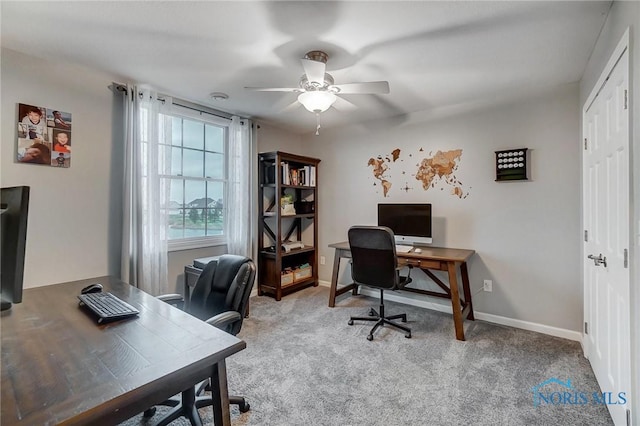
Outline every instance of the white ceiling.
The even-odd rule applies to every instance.
[[[342,95],[359,108],[349,112],[327,111],[321,115],[323,128],[359,121],[377,120],[409,113],[457,108],[499,99],[520,97],[579,80],[612,2],[430,1],[331,2],[327,1],[191,2],[19,2],[1,1],[1,46],[54,61],[68,61],[119,75],[123,82],[147,83],[168,94],[230,112],[248,116],[297,132],[315,131],[315,116],[302,107],[282,111],[296,99],[295,93],[245,91],[244,86],[295,87],[303,72],[300,60],[308,50],[322,49],[329,54],[327,69],[337,84],[366,81],[388,80],[392,93],[385,95]],[[225,102],[209,100],[209,92],[225,92],[231,97]]]

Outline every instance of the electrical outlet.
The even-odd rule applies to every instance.
[[[326,264],[326,260],[325,256],[320,256],[320,263],[321,265],[325,265]]]
[[[485,292],[492,292],[492,281],[490,280],[484,280],[483,288]]]

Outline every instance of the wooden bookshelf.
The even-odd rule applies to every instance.
[[[258,245],[259,249],[258,270],[258,295],[270,295],[279,301],[283,296],[310,286],[318,286],[318,253],[317,249],[318,227],[317,213],[318,209],[317,184],[319,159],[278,151],[259,154],[258,180],[259,196]],[[291,241],[303,242],[304,247],[285,250],[282,244]],[[307,264],[311,271],[310,275],[296,280],[292,280],[291,276],[309,275],[309,270],[298,269],[293,275],[294,268]],[[283,200],[293,200],[294,211],[289,205],[286,210],[282,208]],[[282,275],[287,271],[291,271],[292,275]]]

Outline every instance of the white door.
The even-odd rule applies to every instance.
[[[627,410],[631,408],[630,327],[630,276],[628,264],[628,250],[630,242],[629,227],[629,148],[628,49],[625,49],[593,102],[583,116],[585,143],[583,154],[583,206],[585,230],[584,257],[585,320],[586,324],[585,354],[589,359],[602,392],[613,392],[612,402],[623,402],[617,398],[619,392],[625,392],[626,404],[608,404],[615,425],[627,425]]]

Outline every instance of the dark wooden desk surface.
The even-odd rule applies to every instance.
[[[222,401],[227,398],[225,358],[245,348],[245,342],[219,330],[129,285],[109,276],[24,290],[23,303],[15,305],[1,315],[1,393],[2,401],[0,422],[4,425],[97,424],[104,425],[117,424],[209,377],[218,378]],[[105,291],[110,291],[140,310],[140,317],[99,325],[93,317],[78,306],[77,295],[83,287],[94,282],[102,282]],[[216,405],[222,404],[222,414],[213,415],[222,419],[221,424],[229,424],[228,406],[217,400]]]

